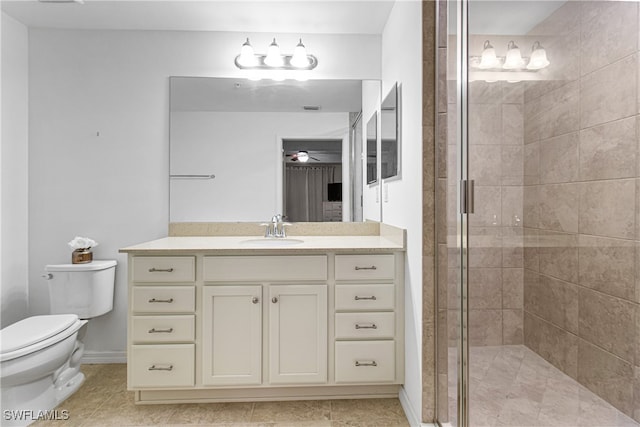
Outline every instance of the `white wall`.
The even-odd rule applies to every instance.
[[[0,327],[4,327],[27,316],[28,312],[28,191],[28,173],[28,31],[26,27],[2,12],[1,23],[1,83],[2,103],[1,107],[0,186],[1,203],[0,218],[0,286],[1,292]]]
[[[399,103],[401,114],[400,130],[401,146],[401,179],[382,181],[382,222],[407,229],[407,246],[405,275],[406,343],[405,363],[406,369],[405,383],[404,387],[413,411],[419,417],[421,413],[422,303],[422,105],[422,25],[421,2],[413,0],[396,1],[384,30],[382,38],[382,98],[386,96],[394,83],[398,82],[400,86],[400,98]]]
[[[268,221],[276,213],[282,212],[282,163],[278,137],[285,138],[341,138],[349,130],[349,114],[304,112],[297,113],[233,112],[171,112],[171,174],[215,174],[215,180],[191,180],[177,179],[171,180],[171,194],[170,209],[172,222],[199,221]]]
[[[88,354],[113,351],[123,357],[126,341],[126,257],[118,252],[118,248],[167,235],[169,196],[169,75],[231,77],[241,75],[232,62],[246,36],[250,36],[253,46],[267,46],[274,35],[282,46],[296,45],[299,36],[303,37],[308,50],[319,58],[319,65],[314,71],[314,78],[357,79],[380,79],[380,36],[303,34],[299,35],[197,32],[119,31],[79,31],[31,29],[29,40],[30,78],[30,156],[29,160],[30,242],[30,299],[32,313],[45,313],[49,309],[46,282],[39,277],[46,263],[69,263],[70,251],[66,243],[76,235],[89,236],[100,243],[95,252],[97,259],[118,259],[119,265],[116,276],[115,306],[112,312],[90,322],[86,341]]]

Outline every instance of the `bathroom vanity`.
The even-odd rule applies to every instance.
[[[378,230],[378,235],[305,235],[287,239],[269,239],[245,235],[173,236],[121,249],[128,254],[129,299],[128,322],[128,389],[135,391],[136,403],[161,403],[397,396],[404,377],[404,231],[380,224],[366,230]]]

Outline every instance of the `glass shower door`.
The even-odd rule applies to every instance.
[[[446,278],[439,278],[439,333],[439,359],[448,354],[448,365],[439,365],[438,422],[461,426],[640,426],[640,282],[637,265],[640,258],[640,109],[640,36],[640,3],[621,1],[461,1],[448,1],[449,26],[447,76],[447,213],[448,227],[446,251],[440,251],[439,270],[447,272]]]

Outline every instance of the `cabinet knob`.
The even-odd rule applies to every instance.
[[[272,299],[272,303],[277,303],[278,301],[278,297],[273,297]]]
[[[252,303],[254,304],[258,304],[259,302],[259,298],[257,297],[253,297],[252,299]]]

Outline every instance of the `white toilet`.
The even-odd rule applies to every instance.
[[[41,414],[54,408],[76,391],[86,379],[80,370],[80,361],[84,352],[83,338],[86,332],[87,319],[102,315],[112,310],[115,279],[116,260],[97,260],[86,264],[47,265],[45,278],[49,281],[50,315],[34,316],[22,320],[0,330],[0,376],[2,419],[0,424],[4,426],[22,426],[30,424]],[[57,414],[49,412],[48,416],[63,417],[67,414]]]

